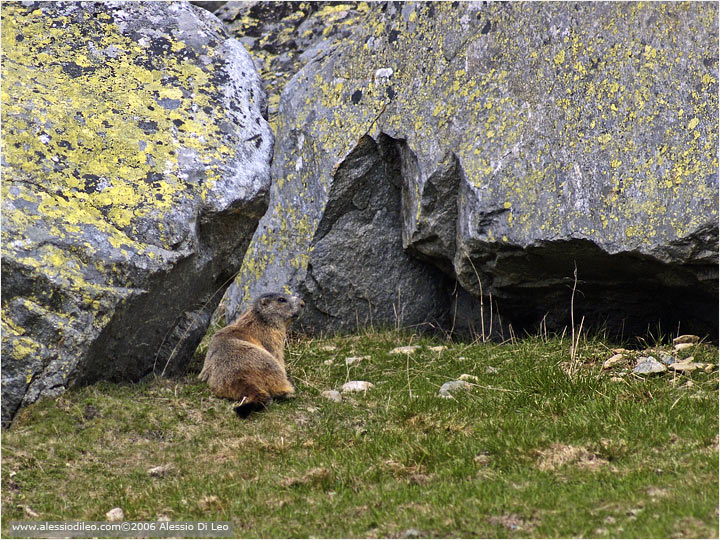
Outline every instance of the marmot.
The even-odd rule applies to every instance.
[[[241,417],[245,417],[255,410],[263,408],[275,397],[289,398],[294,396],[294,388],[287,378],[284,359],[284,350],[287,328],[291,321],[298,317],[305,303],[300,298],[279,293],[269,293],[258,297],[248,309],[233,323],[216,332],[211,341],[199,379],[208,382],[211,392],[217,396],[241,402],[235,410]]]

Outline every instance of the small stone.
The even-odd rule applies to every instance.
[[[157,521],[160,522],[167,522],[171,520],[170,516],[166,514],[159,514],[157,518]]]
[[[347,365],[351,365],[358,362],[371,359],[371,356],[367,355],[368,356],[360,356],[346,357],[345,360],[345,364]]]
[[[675,351],[677,352],[688,349],[694,347],[695,343],[679,343],[674,346]]]
[[[155,477],[159,477],[163,476],[168,472],[169,472],[172,466],[170,465],[159,466],[153,467],[147,470],[147,473],[151,476]]]
[[[341,393],[335,390],[328,390],[323,392],[322,392],[321,396],[331,401],[336,402],[342,402],[342,398]]]
[[[408,529],[402,533],[401,538],[419,538],[423,535],[422,534],[418,529],[417,529],[412,528]]]
[[[669,366],[670,370],[678,372],[690,372],[694,371],[699,368],[703,368],[704,366],[703,364],[692,362],[683,361],[681,362],[677,362]]]
[[[681,335],[673,339],[673,345],[682,344],[695,344],[699,342],[699,337],[695,335]]]
[[[694,384],[692,380],[687,380],[687,382],[681,387],[690,388],[694,386]]]
[[[616,366],[625,359],[624,355],[619,353],[614,355],[605,361],[603,365],[603,369],[609,369]]]
[[[478,381],[478,377],[473,375],[467,374],[461,374],[458,378],[458,380],[463,381],[469,381],[477,383]]]
[[[627,349],[623,348],[616,348],[611,351],[615,354],[627,354],[631,353],[631,351]]]
[[[366,381],[349,381],[342,386],[342,392],[365,392],[370,389],[374,387],[374,384]]]
[[[650,357],[640,357],[636,366],[633,370],[634,373],[639,374],[651,374],[662,373],[666,372],[668,368],[653,357],[649,356]]]
[[[435,346],[427,348],[431,351],[436,352],[441,352],[447,349],[447,348],[448,347],[440,345],[442,346]]]
[[[124,517],[124,512],[121,508],[117,507],[108,511],[105,516],[108,521],[123,521],[125,516]]]
[[[458,390],[468,390],[472,388],[470,384],[465,381],[459,380],[455,380],[444,383],[440,388],[438,396],[442,398],[448,399],[452,398],[451,392]]]
[[[401,354],[412,354],[416,351],[422,347],[415,345],[405,346],[397,347],[388,352],[392,355]]]
[[[660,361],[666,365],[670,365],[679,361],[676,357],[667,354],[661,353],[660,352],[659,357]]]
[[[212,509],[219,509],[221,506],[220,500],[218,496],[213,495],[211,496],[203,496],[198,502],[200,508],[204,511],[208,511]]]
[[[499,369],[495,367],[491,366],[487,366],[485,370],[485,373],[488,374],[495,374],[499,373]]]
[[[334,360],[332,359],[328,359],[323,362],[324,365],[332,365],[334,364]]]
[[[320,349],[321,351],[328,352],[336,351],[337,350],[337,346],[333,345],[324,345],[320,347]]]

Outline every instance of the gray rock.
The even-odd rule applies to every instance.
[[[453,393],[459,390],[469,390],[472,388],[471,384],[465,381],[461,380],[453,380],[445,383],[441,386],[439,391],[438,396],[444,398],[449,399],[453,397]]]
[[[659,362],[654,358],[655,357],[650,356],[648,357],[640,357],[633,371],[634,373],[639,374],[657,374],[666,372],[668,369],[666,366]]]
[[[606,324],[609,331],[645,332],[650,322],[676,327],[676,322],[717,336],[717,78],[717,4],[677,5],[578,2],[574,4],[424,3],[371,5],[367,15],[352,21],[353,38],[337,42],[307,61],[284,87],[277,119],[279,144],[273,161],[271,206],[251,244],[252,262],[245,265],[226,299],[231,315],[262,290],[286,286],[311,297],[306,323],[309,328],[354,328],[359,322],[415,324],[422,317],[436,326],[480,328],[478,298],[483,297],[486,331],[490,305],[516,330],[536,331],[543,316],[548,330],[567,327],[574,267],[578,274],[575,314],[585,315],[585,325]],[[447,281],[416,259],[442,270]],[[375,77],[378,70],[393,69],[390,77]],[[495,316],[492,331],[501,330]]]
[[[678,360],[677,358],[667,354],[661,353],[658,355],[661,362],[666,365],[670,365],[679,361]]]
[[[622,354],[615,354],[606,360],[603,364],[603,369],[610,369],[616,366],[625,360],[625,356]]]
[[[322,397],[334,402],[342,402],[342,397],[341,393],[335,390],[330,390],[322,392]]]
[[[678,345],[676,344],[681,344],[690,343],[695,344],[699,342],[699,336],[686,334],[685,335],[681,335],[673,339],[673,344]]]
[[[694,359],[691,357],[680,361],[676,362],[668,366],[668,370],[679,372],[691,372],[697,369],[705,369],[706,365],[702,363],[698,363],[691,361]]]
[[[358,146],[336,171],[329,192],[325,195],[324,178],[312,176],[300,193],[296,192],[298,186],[288,181],[274,184],[271,189],[271,206],[282,205],[285,210],[265,215],[255,237],[257,242],[247,256],[257,261],[246,266],[225,297],[227,320],[234,318],[248,300],[273,287],[288,287],[302,296],[307,305],[297,325],[311,333],[331,330],[352,330],[372,325],[387,326],[414,326],[446,319],[450,303],[449,287],[439,271],[405,254],[402,249],[399,181],[396,159],[384,154],[393,148],[379,145],[371,137],[363,137]],[[278,175],[283,174],[284,160],[291,159],[291,153],[280,148],[273,165]],[[296,227],[292,242],[283,240],[287,227]],[[293,144],[280,136],[280,146]],[[317,206],[323,203],[322,214]],[[306,158],[319,159],[321,155]]]
[[[29,4],[18,2],[3,5],[3,38],[9,36],[2,63],[3,91],[13,98],[3,102],[2,226],[2,422],[7,425],[21,405],[62,392],[67,386],[101,380],[136,380],[152,372],[171,373],[182,371],[205,331],[225,283],[239,267],[251,237],[266,207],[273,136],[263,116],[265,101],[262,84],[245,49],[227,34],[215,17],[186,3],[100,3],[78,2]]]
[[[343,3],[321,1],[317,2],[267,1],[250,0],[225,2],[223,7],[214,10],[215,15],[224,22],[229,32],[242,42],[255,60],[268,93],[269,105],[269,120],[274,126],[277,120],[278,104],[282,90],[293,75],[299,71],[305,63],[326,52],[338,42],[351,36],[355,22],[364,16],[356,1]]]

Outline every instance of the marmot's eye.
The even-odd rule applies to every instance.
[[[286,303],[287,301],[284,297],[280,297],[276,300],[280,303]]]

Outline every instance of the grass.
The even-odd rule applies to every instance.
[[[236,537],[703,537],[718,537],[718,373],[667,374],[643,379],[624,369],[602,370],[602,362],[612,355],[610,344],[583,340],[577,350],[578,373],[568,376],[569,340],[532,338],[507,344],[447,344],[443,351],[429,349],[440,343],[394,332],[292,342],[288,353],[289,371],[298,388],[298,399],[272,404],[268,410],[243,421],[234,416],[228,402],[211,397],[206,386],[193,376],[122,385],[104,383],[72,391],[26,408],[2,439],[3,537],[11,520],[37,519],[56,520],[102,520],[109,509],[120,506],[128,520],[230,520]],[[321,397],[323,390],[338,389],[348,380],[368,380],[376,386],[364,394],[345,394],[342,404]],[[439,386],[465,373],[477,376],[471,390],[455,393],[455,400],[437,397]],[[701,344],[682,356],[694,355],[696,361],[717,364],[718,348]],[[413,355],[388,355],[393,347],[411,344],[422,345]],[[169,466],[163,475],[151,476],[147,471],[154,466]],[[346,356],[371,356],[347,367]]]

